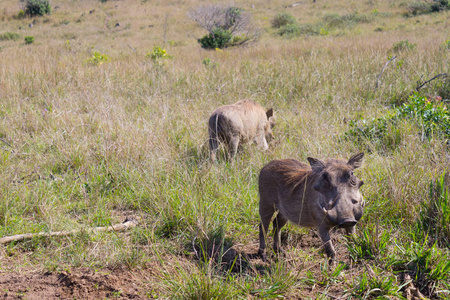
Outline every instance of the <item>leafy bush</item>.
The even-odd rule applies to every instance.
[[[450,9],[450,4],[448,0],[434,0],[432,4],[431,2],[431,11],[433,12],[437,12]]]
[[[414,16],[436,12],[438,12],[450,9],[450,4],[448,0],[434,0],[432,1],[417,1],[410,3],[407,7],[407,12],[403,15],[408,16]]]
[[[0,40],[2,41],[7,40],[11,40],[15,41],[19,39],[20,39],[20,35],[16,33],[12,32],[5,32],[7,33],[0,34]]]
[[[25,44],[30,44],[34,43],[35,38],[33,37],[35,36],[25,36],[24,41],[25,39]]]
[[[408,118],[419,123],[423,129],[422,136],[429,138],[434,134],[442,137],[446,139],[450,139],[450,114],[447,108],[443,102],[433,102],[422,96],[421,96],[416,93],[409,97],[409,101],[402,106],[396,109],[398,118]]]
[[[232,39],[232,33],[228,30],[223,29],[219,27],[216,27],[212,32],[198,40],[202,48],[207,49],[225,48],[230,46],[230,42]]]
[[[434,102],[430,101],[425,97],[415,93],[409,97],[408,102],[399,107],[395,108],[394,111],[389,113],[384,116],[369,121],[362,119],[358,121],[350,121],[350,129],[345,133],[345,137],[352,139],[359,143],[363,143],[369,141],[377,147],[392,149],[398,145],[401,139],[398,125],[400,121],[407,121],[415,123],[422,131],[420,133],[423,139],[430,138],[434,136],[449,140],[450,138],[450,114],[446,106],[442,101]]]
[[[169,59],[174,57],[172,56],[167,54],[167,51],[159,46],[155,45],[153,48],[152,52],[147,53],[146,55],[147,59],[148,57],[152,59],[154,61],[161,59]]]
[[[295,18],[290,14],[289,13],[281,12],[280,12],[272,19],[271,24],[272,22],[272,27],[276,28],[280,28],[284,26],[291,25],[295,24],[296,22]]]
[[[417,44],[411,43],[410,44],[408,40],[401,40],[393,45],[392,50],[393,52],[397,53],[403,51],[409,51],[415,49],[416,45]]]
[[[46,14],[50,14],[51,12],[50,0],[27,0],[27,2],[25,6],[25,14],[31,17],[36,16],[42,16]]]
[[[110,59],[110,58],[107,54],[103,54],[99,52],[95,51],[94,50],[92,57],[86,60],[86,62],[93,65],[97,65],[97,66],[109,61]]]
[[[418,2],[414,2],[408,5],[407,10],[408,8],[409,15],[413,15],[414,16],[422,14],[430,13],[431,11],[431,7],[428,3],[420,2],[416,1]]]
[[[239,22],[242,15],[243,10],[240,8],[232,6],[229,6],[225,11],[224,23],[221,27],[222,29],[229,30]]]
[[[450,39],[446,40],[442,45],[442,48],[446,50],[450,50]]]
[[[260,30],[252,24],[250,15],[240,8],[232,6],[223,7],[215,5],[198,8],[194,11],[189,12],[189,17],[195,21],[201,26],[207,30],[208,34],[197,40],[202,47],[202,48],[209,49],[223,48],[244,45],[257,41],[260,35]]]

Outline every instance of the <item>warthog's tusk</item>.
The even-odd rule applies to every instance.
[[[318,206],[322,209],[325,214],[327,214],[328,213],[325,207],[321,206],[321,205],[317,199],[317,202]]]
[[[366,203],[367,202],[363,199],[365,198],[363,198],[361,203],[362,207],[365,207]]]

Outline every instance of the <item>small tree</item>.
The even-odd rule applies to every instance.
[[[249,44],[256,41],[260,35],[260,30],[253,25],[250,14],[240,8],[232,6],[226,6],[226,7],[215,5],[210,6],[205,6],[189,12],[188,14],[191,19],[195,21],[202,27],[208,31],[208,34],[198,40],[202,47],[206,49],[223,48]]]
[[[25,14],[31,17],[36,16],[42,16],[46,14],[50,14],[51,12],[51,8],[50,1],[48,0],[27,0],[26,3],[25,8]]]

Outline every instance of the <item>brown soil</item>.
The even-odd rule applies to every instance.
[[[20,273],[0,272],[0,299],[27,299],[31,300],[35,299],[39,300],[48,299],[103,299],[107,298],[124,299],[148,299],[144,285],[145,280],[145,276],[140,272],[119,269],[114,271],[98,272],[85,268],[74,269],[69,272],[40,272]]]

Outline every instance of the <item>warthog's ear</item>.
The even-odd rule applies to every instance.
[[[323,161],[322,160],[310,157],[307,158],[307,159],[310,164],[312,169],[316,172],[320,172],[321,170],[325,168],[325,165]]]
[[[267,119],[271,118],[273,115],[273,108],[269,109],[266,113]]]
[[[362,164],[363,159],[364,155],[364,153],[360,153],[355,155],[354,155],[349,159],[348,164],[354,168],[354,169],[359,168]]]

